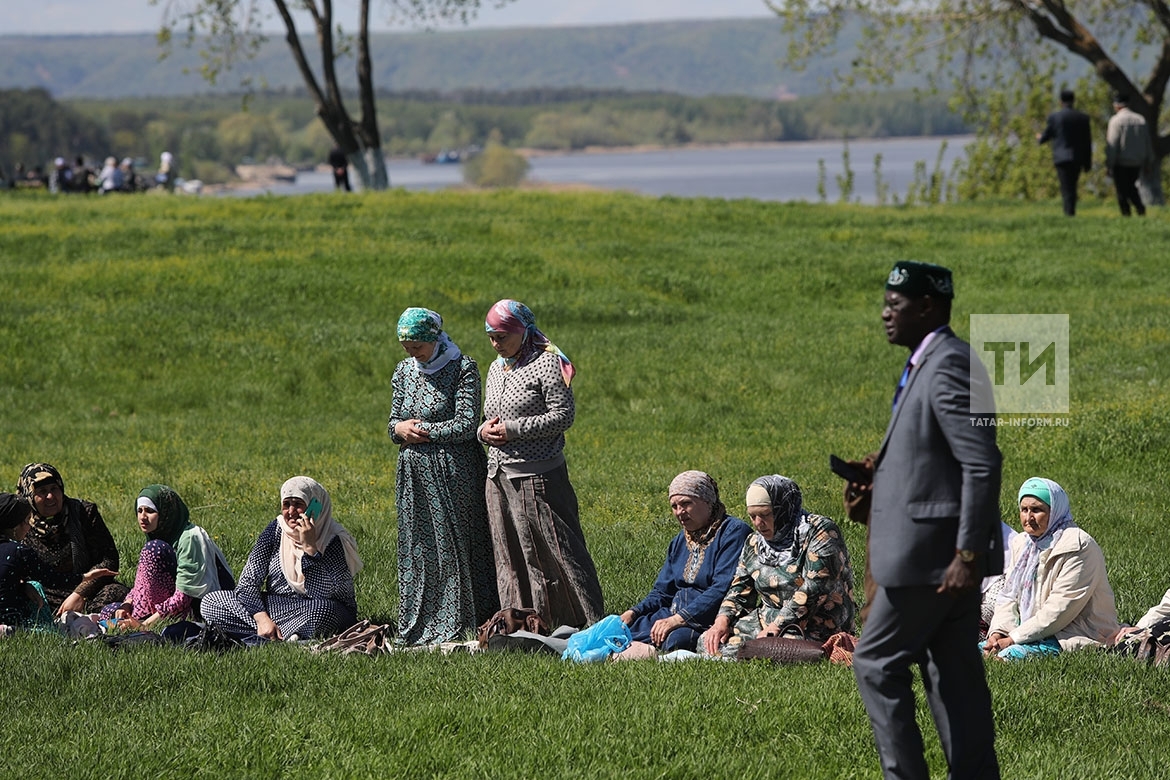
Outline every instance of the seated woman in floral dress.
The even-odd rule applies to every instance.
[[[748,538],[729,589],[712,626],[699,641],[706,655],[734,657],[744,640],[778,635],[795,626],[807,639],[824,640],[840,632],[853,633],[856,610],[850,557],[840,530],[831,519],[804,511],[799,485],[782,475],[769,475],[753,481],[746,495],[747,512],[756,532]]]
[[[323,486],[311,478],[297,475],[284,483],[280,492],[281,512],[261,533],[250,554],[234,590],[208,593],[200,608],[207,624],[233,634],[254,634],[274,640],[328,637],[356,623],[357,611],[353,578],[362,568],[355,541],[348,531],[333,519],[330,496]]]

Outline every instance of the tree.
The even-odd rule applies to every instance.
[[[152,5],[161,5],[164,11],[159,40],[166,54],[177,31],[182,31],[187,46],[202,40],[203,76],[211,83],[242,60],[253,58],[267,38],[260,29],[274,11],[284,25],[286,44],[316,106],[317,115],[358,173],[365,189],[385,189],[389,184],[377,121],[369,37],[370,0],[358,0],[357,36],[345,34],[340,24],[335,24],[332,0],[197,0],[150,0]],[[383,0],[391,18],[426,25],[452,21],[468,22],[478,12],[482,0]],[[340,58],[355,51],[360,117],[354,121],[345,105],[336,66]],[[313,67],[296,23],[297,14],[308,16],[314,29],[320,61],[319,69]],[[512,0],[491,0],[497,7]]]
[[[1073,4],[1058,0],[764,0],[783,20],[791,36],[790,57],[797,64],[832,47],[847,24],[860,21],[860,39],[850,73],[840,74],[844,83],[890,83],[896,70],[923,73],[931,89],[953,88],[955,104],[980,130],[985,162],[998,155],[1005,167],[1014,161],[1008,146],[1026,147],[1031,139],[1030,129],[1053,104],[1056,79],[1069,76],[1069,63],[1082,62],[1081,90],[1100,100],[1108,88],[1131,96],[1130,107],[1145,117],[1155,139],[1158,162],[1170,152],[1170,135],[1155,134],[1170,79],[1170,4],[1165,0],[1086,0]],[[1144,181],[1161,202],[1161,185],[1156,171]]]

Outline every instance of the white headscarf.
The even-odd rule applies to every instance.
[[[315,497],[322,506],[314,524],[317,529],[316,549],[323,553],[335,538],[339,538],[343,546],[347,565],[351,575],[356,575],[364,566],[358,554],[356,542],[350,533],[340,524],[333,520],[329,493],[316,480],[303,476],[295,476],[286,481],[281,488],[280,495],[282,505],[286,498],[297,497],[309,505]],[[304,575],[300,563],[305,550],[292,539],[292,530],[285,521],[282,513],[276,518],[282,532],[280,539],[280,562],[283,575],[293,589],[305,595]]]

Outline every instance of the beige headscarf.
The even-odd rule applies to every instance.
[[[314,524],[318,530],[316,544],[317,551],[324,552],[335,538],[340,539],[343,546],[347,565],[351,575],[356,575],[364,566],[358,554],[356,542],[350,533],[332,518],[331,499],[325,488],[313,479],[303,476],[295,476],[286,481],[281,488],[280,495],[282,505],[286,498],[295,497],[302,499],[308,506],[314,498],[320,502],[321,509]],[[305,593],[304,577],[300,563],[304,552],[302,547],[293,540],[291,530],[280,513],[276,518],[282,532],[280,539],[280,562],[283,575],[294,590],[301,594]]]

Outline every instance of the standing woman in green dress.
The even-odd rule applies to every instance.
[[[475,360],[463,354],[442,329],[441,315],[424,308],[406,308],[398,321],[397,336],[409,357],[397,364],[392,381],[392,408],[388,424],[389,437],[400,447],[396,473],[396,503],[398,519],[399,640],[408,645],[423,645],[463,638],[499,609],[485,498],[486,456],[476,437],[482,395],[480,374]]]

